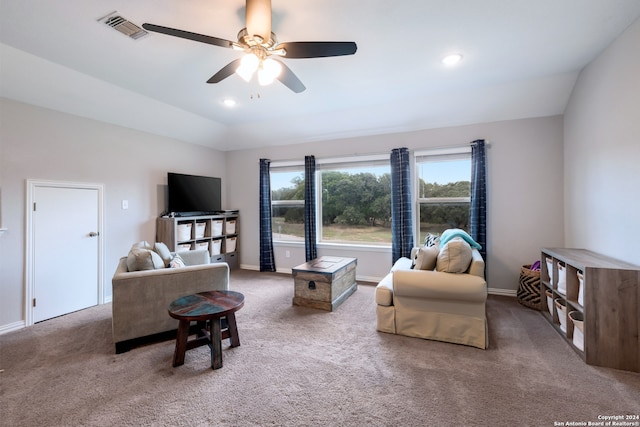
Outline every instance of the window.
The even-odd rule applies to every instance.
[[[419,242],[423,242],[427,233],[439,234],[449,228],[459,228],[469,232],[470,189],[471,169],[471,156],[470,149],[465,148],[456,150],[444,150],[429,152],[416,153],[417,200],[419,224]]]
[[[318,235],[319,242],[330,243],[387,246],[391,245],[391,192],[389,157],[386,155],[318,161],[317,168],[318,172],[317,185],[320,210],[318,217],[319,231]]]
[[[276,166],[272,164],[270,171],[271,194],[272,200],[272,229],[274,241],[304,242],[304,165]]]

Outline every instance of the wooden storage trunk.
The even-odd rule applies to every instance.
[[[292,270],[295,288],[293,301],[294,305],[310,307],[329,311],[333,311],[353,293],[357,290],[356,275],[357,258],[347,258],[323,256],[296,267]]]

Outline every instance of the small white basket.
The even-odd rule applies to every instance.
[[[225,252],[227,253],[234,252],[236,249],[236,237],[227,237],[225,243]]]
[[[547,258],[549,257],[545,258],[547,269],[548,274],[549,278],[549,283],[552,284],[553,284],[553,263],[552,258]]]
[[[223,220],[215,220],[213,221],[212,222],[212,236],[218,236],[222,235],[223,224]]]
[[[561,264],[559,262],[557,266],[558,270],[558,278],[557,289],[558,293],[563,294],[561,295],[566,295],[566,266],[565,266]]]
[[[236,220],[227,220],[225,224],[225,234],[235,234],[236,232]]]
[[[553,305],[554,307],[553,296],[552,291],[548,290],[546,290],[545,293],[547,301],[547,306],[551,316],[553,316]]]
[[[574,346],[578,348],[579,350],[584,351],[584,345],[583,316],[580,312],[576,311],[570,311],[569,316],[574,326],[573,331],[573,342]]]
[[[579,283],[578,299],[578,303],[583,306],[584,306],[584,276],[582,272],[578,270],[577,275]]]
[[[209,242],[197,242],[196,245],[196,250],[200,249],[207,249],[208,251],[209,246]]]
[[[178,224],[177,231],[177,240],[180,241],[187,241],[191,239],[191,232],[192,224],[190,223],[187,223],[183,224]]]
[[[564,332],[566,333],[567,329],[567,324],[566,307],[565,302],[561,299],[557,298],[555,301],[558,317],[560,324],[560,329]]]
[[[205,234],[206,223],[196,223],[195,239],[196,238],[203,238]]]
[[[182,245],[177,245],[176,250],[176,252],[185,252],[190,250],[191,248],[191,244],[180,244]]]
[[[222,239],[216,239],[218,240],[213,240],[211,243],[211,255],[219,255],[221,250],[221,247]]]

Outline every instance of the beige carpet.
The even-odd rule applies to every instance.
[[[237,315],[241,346],[233,349],[223,344],[224,368],[212,371],[208,346],[188,351],[184,367],[172,368],[173,340],[152,344],[116,356],[111,336],[110,304],[80,311],[0,336],[0,414],[0,424],[8,426],[394,426],[554,426],[554,422],[594,422],[601,415],[640,414],[640,374],[586,366],[537,312],[519,305],[514,298],[489,296],[490,349],[485,350],[376,332],[373,286],[363,285],[334,313],[291,306],[293,286],[290,276],[237,270],[232,275],[232,288],[246,294],[246,305]]]

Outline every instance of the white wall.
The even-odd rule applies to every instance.
[[[155,241],[155,219],[165,207],[166,173],[171,171],[222,177],[224,184],[226,170],[223,153],[207,148],[16,102],[0,98],[0,227],[9,228],[0,238],[0,328],[22,322],[24,318],[25,212],[26,179],[97,183],[105,185],[105,205],[104,209],[105,231],[104,283],[107,300],[111,294],[111,279],[119,258],[127,253],[132,243],[141,240]],[[69,270],[73,270],[73,262],[52,248],[52,255],[69,264]],[[129,210],[120,209],[123,198],[129,201]]]
[[[488,282],[490,288],[514,291],[517,287],[520,266],[539,259],[539,249],[544,246],[562,246],[564,239],[563,233],[562,138],[562,116],[542,118],[499,122],[398,134],[382,135],[231,152],[227,153],[227,172],[228,206],[241,210],[241,264],[247,268],[259,268],[259,219],[258,206],[259,158],[268,158],[272,161],[298,159],[313,154],[316,158],[390,152],[392,148],[406,147],[413,151],[432,147],[461,146],[481,137],[489,141],[488,156]],[[387,273],[391,265],[391,252],[357,251],[332,247],[319,249],[319,255],[353,256],[358,258],[357,276],[362,280],[377,280]],[[305,261],[304,245],[275,247],[277,269],[284,271]],[[285,249],[291,252],[291,258],[284,258]]]
[[[640,196],[640,21],[636,21],[610,46],[580,73],[565,112],[564,150],[565,214],[566,246],[584,248],[635,264],[640,266]]]

